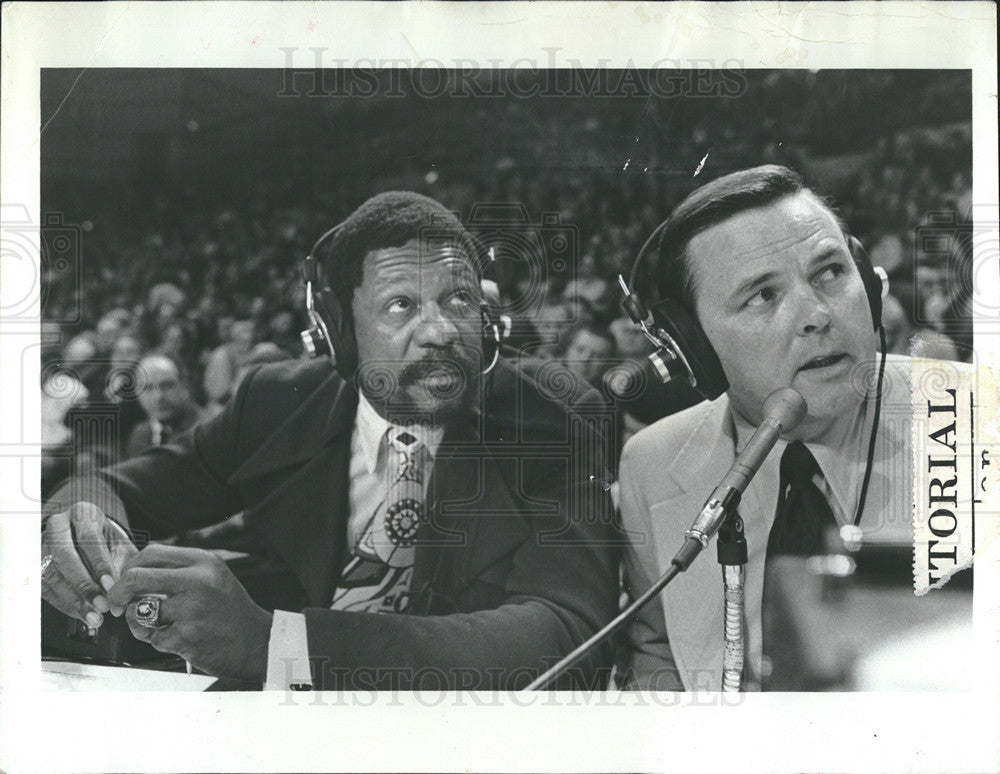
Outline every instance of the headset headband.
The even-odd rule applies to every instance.
[[[302,263],[301,268],[305,289],[306,312],[310,326],[300,334],[304,349],[310,357],[329,356],[342,377],[347,380],[353,379],[357,364],[356,342],[350,320],[335,293],[321,286],[317,252],[324,243],[335,236],[344,226],[347,221],[342,221],[319,237]],[[510,326],[493,320],[488,304],[484,298],[480,305],[483,330],[484,353],[491,361],[482,374],[490,373],[498,361],[502,339],[510,334]],[[493,261],[492,247],[488,253],[489,261]]]
[[[722,364],[693,311],[674,298],[662,298],[648,310],[636,292],[638,271],[648,252],[659,241],[670,222],[669,217],[656,227],[639,250],[630,272],[628,284],[620,274],[619,283],[625,296],[622,305],[626,313],[655,347],[649,358],[659,377],[665,382],[681,378],[708,400],[718,398],[729,386]],[[888,293],[888,277],[880,267],[874,267],[860,242],[847,231],[842,229],[843,236],[862,281],[868,301],[873,323],[873,330],[878,331],[882,323],[882,298]]]

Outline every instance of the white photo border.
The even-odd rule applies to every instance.
[[[0,767],[5,771],[337,770],[546,771],[725,770],[982,771],[1000,768],[995,730],[1000,726],[1000,545],[987,546],[977,558],[975,574],[975,637],[982,684],[972,693],[918,694],[746,695],[735,707],[716,697],[636,702],[573,701],[556,695],[525,699],[483,696],[440,697],[385,694],[324,701],[321,694],[288,707],[282,694],[56,694],[39,690],[37,522],[29,516],[38,506],[10,484],[2,484],[0,526]],[[47,67],[284,67],[286,47],[328,47],[348,61],[401,59],[444,67],[459,59],[541,69],[552,61],[602,67],[649,66],[667,57],[693,67],[704,61],[741,60],[746,68],[967,68],[972,70],[974,195],[980,214],[998,223],[996,7],[991,3],[537,3],[111,2],[107,3],[13,3],[3,6],[1,202],[24,205],[36,224],[39,219],[40,68]],[[38,438],[18,432],[39,425],[37,325],[4,324],[0,341],[0,481],[38,480]],[[998,321],[975,320],[978,362],[1000,366]],[[1000,298],[1000,276],[996,267],[978,273],[977,295]],[[1,263],[0,299],[16,298],[16,266]]]

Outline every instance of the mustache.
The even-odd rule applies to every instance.
[[[455,376],[467,384],[475,373],[476,365],[471,357],[460,352],[456,348],[442,353],[429,354],[419,360],[404,365],[400,371],[398,377],[400,386],[408,386],[424,378],[436,376]]]

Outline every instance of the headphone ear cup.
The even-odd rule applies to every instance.
[[[654,305],[651,309],[655,327],[661,328],[669,334],[677,344],[690,366],[692,374],[696,381],[696,388],[706,399],[715,400],[727,390],[729,385],[719,358],[698,321],[683,305],[671,298],[665,298]]]
[[[497,356],[500,349],[503,337],[501,323],[495,321],[486,305],[482,305],[480,309],[482,328],[482,355],[484,363],[488,366],[492,363]]]
[[[873,329],[877,331],[882,323],[882,307],[883,279],[876,273],[870,258],[860,241],[853,236],[846,236],[852,258],[857,268],[862,280],[868,300],[873,322]]]
[[[334,361],[335,368],[345,380],[354,380],[358,360],[357,349],[352,324],[335,295],[328,287],[320,291],[315,291],[313,297],[315,311],[324,322],[329,338],[330,354]]]

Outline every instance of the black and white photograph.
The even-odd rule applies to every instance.
[[[994,770],[999,589],[1000,478],[995,7],[985,4],[817,4],[674,4],[509,4],[137,3],[5,5],[5,25],[22,31],[5,63],[2,305],[4,420],[2,744],[5,770],[718,770]],[[48,713],[52,724],[32,740],[12,730]],[[83,25],[70,54],[57,48],[73,17]],[[45,5],[67,11],[52,41],[34,24],[58,19]],[[964,746],[951,764],[929,729]],[[292,742],[334,731],[329,745]]]

